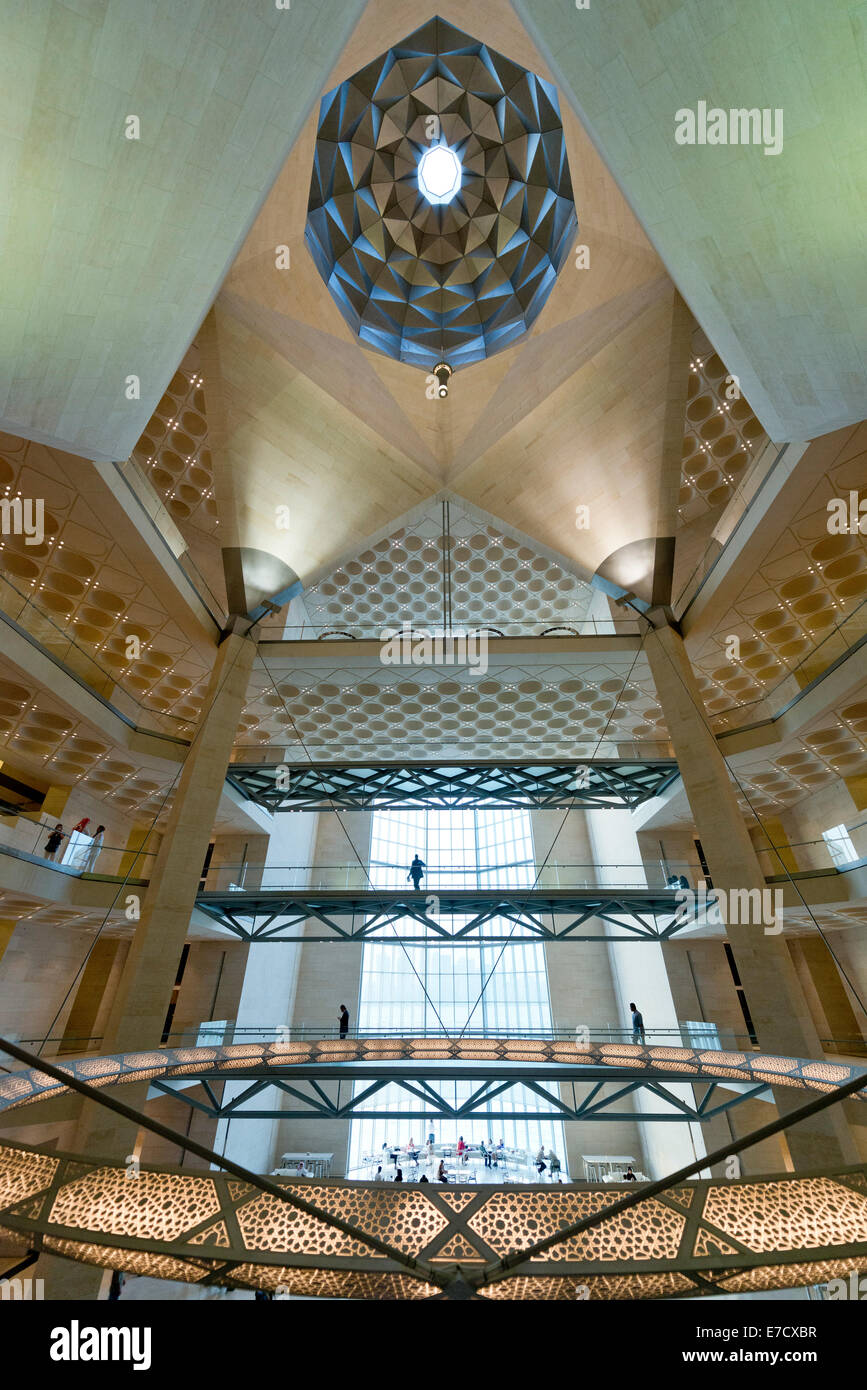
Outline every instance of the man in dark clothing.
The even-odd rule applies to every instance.
[[[346,1038],[348,1032],[349,1022],[349,1014],[345,1004],[341,1004],[339,1016],[339,1034],[340,1038]]]
[[[632,1043],[645,1045],[646,1041],[643,1017],[634,1002],[630,1002],[629,1006],[632,1016]]]
[[[407,878],[412,880],[415,891],[419,891],[421,881],[426,866],[416,853],[411,864]]]

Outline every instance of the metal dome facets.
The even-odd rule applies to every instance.
[[[578,229],[557,95],[552,85],[436,17],[329,93],[322,99],[305,235],[318,269],[343,315],[362,343],[391,357],[430,370],[432,362],[445,357],[454,368],[481,360],[509,346],[528,331],[543,307]],[[430,203],[419,186],[419,164],[426,151],[442,143],[460,160],[460,186],[448,202]]]

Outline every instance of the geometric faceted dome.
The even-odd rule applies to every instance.
[[[344,317],[364,345],[427,370],[442,357],[455,368],[487,357],[515,343],[534,323],[571,248],[577,224],[557,95],[554,86],[436,17],[322,98],[305,236],[317,267]],[[428,171],[445,178],[443,202],[426,197],[422,157],[437,145],[448,151],[457,173],[449,185],[447,159],[426,160]]]

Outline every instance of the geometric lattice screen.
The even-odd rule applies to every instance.
[[[0,1144],[0,1234],[11,1248],[25,1249],[41,1239],[44,1250],[83,1262],[189,1283],[283,1291],[294,1295],[381,1300],[415,1300],[435,1297],[456,1267],[483,1298],[518,1300],[635,1299],[693,1297],[699,1292],[759,1292],[844,1277],[867,1269],[867,1194],[862,1170],[849,1168],[824,1175],[688,1182],[578,1236],[571,1237],[502,1278],[499,1260],[617,1201],[624,1190],[525,1187],[487,1188],[456,1193],[433,1186],[332,1182],[280,1183],[316,1209],[353,1223],[360,1240],[222,1173],[192,1174],[147,1166],[130,1182],[127,1169]],[[365,1235],[392,1243],[414,1262],[413,1268],[365,1247]]]
[[[460,1268],[464,1281],[482,1297],[531,1300],[689,1297],[698,1292],[758,1292],[847,1276],[867,1270],[867,1178],[862,1165],[820,1174],[682,1182],[581,1232],[573,1227],[616,1203],[627,1186],[485,1187],[470,1190],[329,1180],[280,1182],[278,1194],[227,1173],[146,1167],[130,1182],[127,1167],[2,1141],[0,1148],[0,1238],[21,1252],[41,1242],[43,1250],[88,1263],[171,1279],[319,1296],[376,1299],[422,1299],[438,1296]],[[240,1044],[87,1057],[65,1063],[63,1069],[95,1086],[219,1072],[235,1079],[250,1067],[289,1077],[315,1053],[340,1058],[344,1049],[417,1054],[439,1040],[422,1038]],[[850,1064],[745,1053],[514,1038],[497,1046],[523,1054],[543,1041],[551,1063],[569,1054],[609,1066],[613,1075],[624,1066],[671,1077],[686,1067],[695,1079],[759,1080],[820,1093],[865,1077]],[[9,1111],[64,1092],[64,1083],[35,1068],[0,1075],[0,1110]],[[449,1052],[476,1047],[473,1039],[445,1039]],[[514,1250],[525,1254],[506,1270],[500,1262]]]
[[[570,250],[577,224],[557,95],[552,85],[436,17],[326,95],[321,105],[305,237],[318,269],[346,320],[365,345],[428,370],[440,356],[455,367],[486,358],[522,337],[537,317]],[[460,190],[447,204],[431,204],[419,189],[418,162],[431,144],[444,143],[458,156],[462,167]]]

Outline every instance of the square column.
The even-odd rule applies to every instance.
[[[737,801],[728,770],[705,714],[701,695],[680,634],[670,627],[655,628],[646,639],[645,648],[698,833],[707,858],[715,889],[730,891],[765,889],[764,876]],[[770,934],[762,923],[726,923],[726,929],[761,1047],[770,1053],[822,1059],[820,1039],[782,934]],[[816,1116],[784,1133],[788,1149],[796,1171],[857,1162],[860,1157],[844,1114],[838,1109]],[[804,1093],[780,1087],[773,1092],[781,1115],[797,1108],[805,1101]]]
[[[218,649],[200,720],[179,779],[165,831],[149,873],[149,885],[143,909],[106,1025],[103,1051],[107,1053],[145,1049],[159,1045],[200,881],[201,870],[218,810],[239,717],[243,707],[256,648],[252,639],[230,633]],[[94,1104],[86,1103],[75,1145],[82,1152],[122,1158],[133,1149],[136,1135],[131,1125]],[[125,1087],[120,1095],[131,1105],[143,1105],[148,1087]]]

